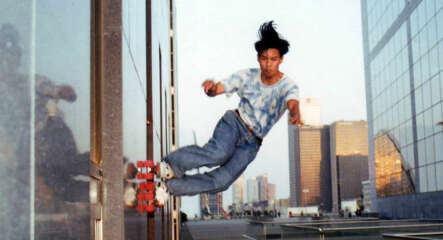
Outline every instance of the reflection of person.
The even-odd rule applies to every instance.
[[[0,78],[2,82],[1,90],[8,94],[2,97],[8,97],[10,101],[5,101],[5,104],[9,105],[13,102],[20,102],[25,105],[30,105],[31,98],[27,95],[29,87],[29,81],[28,76],[18,72],[21,63],[22,49],[19,43],[20,40],[18,31],[10,24],[3,24],[0,29]],[[54,108],[54,104],[50,104],[50,99],[56,100],[61,99],[71,102],[76,101],[76,94],[72,87],[68,85],[56,85],[48,78],[44,76],[36,74],[35,77],[35,115],[35,122],[37,127],[37,131],[42,127],[43,123],[47,116],[54,116],[62,113],[59,111],[58,112]],[[12,111],[16,111],[16,108],[5,109],[9,106],[5,106],[4,112],[12,114]],[[29,112],[21,119],[29,120]],[[23,101],[24,98],[26,102]]]
[[[287,109],[289,109],[291,124],[301,124],[298,102],[298,87],[290,77],[279,71],[279,66],[284,60],[283,56],[288,52],[289,44],[286,40],[280,38],[271,21],[262,25],[259,31],[260,40],[254,44],[258,54],[257,58],[260,68],[253,68],[239,71],[233,74],[228,78],[217,83],[211,80],[206,80],[203,84],[204,91],[208,96],[213,97],[224,93],[229,96],[236,92],[241,99],[237,110],[227,111],[218,123],[211,138],[207,144],[202,147],[194,145],[181,148],[167,155],[159,167],[160,176],[170,179],[164,184],[159,184],[157,192],[157,199],[160,203],[168,198],[168,191],[173,195],[192,195],[204,192],[219,192],[227,189],[232,183],[246,168],[254,159],[260,147],[262,140]],[[207,174],[185,175],[185,171],[203,166],[208,167],[220,166]]]
[[[71,211],[68,202],[88,201],[89,195],[88,187],[89,183],[80,183],[72,178],[79,174],[88,175],[89,165],[89,157],[78,154],[76,146],[71,129],[64,122],[63,113],[55,106],[59,99],[71,102],[75,101],[77,96],[73,88],[68,85],[58,85],[45,76],[35,74],[32,79],[27,75],[19,72],[22,54],[22,49],[18,32],[12,24],[2,24],[0,28],[0,112],[0,128],[7,136],[12,153],[7,161],[7,167],[12,170],[10,174],[0,174],[2,176],[9,176],[18,180],[11,186],[19,189],[23,189],[16,183],[29,181],[30,172],[30,139],[31,101],[34,100],[35,106],[34,116],[35,146],[35,195],[35,207],[36,213],[68,213],[69,217],[78,215],[80,211]],[[35,93],[35,98],[31,99],[30,89],[31,81],[34,81]],[[83,196],[78,195],[80,184]],[[45,229],[36,228],[38,234]],[[19,199],[25,199],[26,193]]]

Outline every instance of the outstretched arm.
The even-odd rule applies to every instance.
[[[301,120],[301,116],[299,107],[299,103],[297,100],[293,99],[292,99],[287,102],[290,115],[290,119],[289,122],[290,124],[303,125],[303,123]]]
[[[209,96],[209,97],[213,97],[226,92],[223,86],[220,82],[216,83],[212,80],[207,80],[203,82],[202,86],[204,89],[205,94]]]

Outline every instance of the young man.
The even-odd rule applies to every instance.
[[[289,109],[291,124],[301,125],[298,97],[298,86],[287,76],[278,70],[283,60],[283,56],[288,52],[289,44],[286,40],[280,38],[273,26],[273,20],[262,25],[259,30],[260,40],[255,43],[260,69],[254,68],[239,71],[233,74],[228,78],[217,83],[211,80],[204,81],[202,85],[207,96],[213,97],[224,93],[229,96],[236,92],[241,99],[237,109],[227,111],[218,123],[209,142],[202,147],[194,145],[181,148],[167,155],[158,167],[159,175],[167,179],[166,184],[158,184],[156,200],[161,203],[168,199],[168,192],[173,195],[193,195],[204,192],[214,193],[226,190],[241,174],[254,159],[261,145],[262,141],[273,125],[277,122],[287,109]],[[208,167],[220,166],[206,174],[186,175],[185,171],[203,166]]]

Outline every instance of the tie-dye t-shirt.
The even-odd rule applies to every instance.
[[[233,74],[228,78],[221,81],[227,96],[231,96],[235,91],[241,99],[239,105],[238,109],[241,117],[254,132],[258,136],[263,138],[284,113],[287,108],[287,101],[291,99],[299,100],[298,87],[294,81],[285,75],[277,82],[269,86],[262,83],[261,78],[261,70],[256,68],[247,69],[239,71]]]

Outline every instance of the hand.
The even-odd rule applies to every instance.
[[[204,89],[205,94],[211,97],[216,96],[217,85],[213,80],[209,79],[203,82],[202,86]]]
[[[58,97],[65,100],[70,102],[74,102],[76,99],[76,94],[74,90],[71,86],[67,85],[60,85],[58,88]]]
[[[303,120],[302,122],[300,114],[296,113],[298,114],[291,114],[289,121],[289,123],[294,125],[294,124],[298,126],[300,126],[304,125]]]

